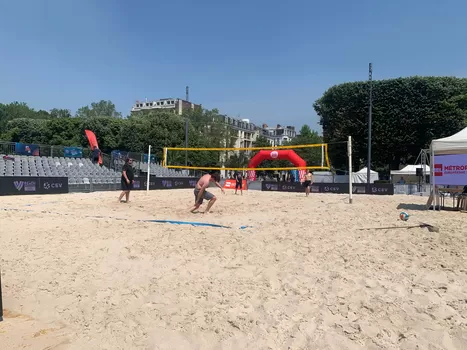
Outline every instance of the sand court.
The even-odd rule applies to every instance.
[[[308,198],[298,193],[247,192],[242,196],[210,189],[219,198],[209,215],[188,213],[193,201],[192,190],[133,192],[130,204],[117,203],[117,192],[39,196],[2,197],[0,208],[1,263],[5,320],[0,326],[0,344],[7,344],[9,349],[383,349],[467,349],[467,242],[466,213],[406,210],[412,215],[407,223],[398,220],[400,203],[409,203],[412,209],[423,208],[426,197],[357,195],[350,206],[345,195],[313,194]],[[364,228],[413,225],[424,221],[440,227],[440,232],[429,232],[425,229],[358,230]],[[229,226],[224,228],[140,222],[147,219],[197,221]]]

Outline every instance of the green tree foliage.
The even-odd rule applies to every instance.
[[[50,117],[49,113],[43,110],[37,111],[31,108],[24,102],[18,102],[17,101],[7,104],[0,104],[0,133],[5,132],[7,123],[11,120],[23,118],[30,119],[46,119]]]
[[[55,108],[51,110],[50,111],[50,118],[71,118],[72,116],[71,111],[67,109],[59,109]]]
[[[224,164],[226,168],[245,168],[251,158],[247,152],[245,151],[239,151],[237,152],[230,152],[228,158]]]
[[[447,77],[411,77],[377,81],[373,81],[373,118],[372,155],[373,167],[379,169],[397,169],[400,164],[414,163],[421,149],[429,147],[432,139],[448,136],[459,131],[466,125],[467,79]],[[323,128],[324,143],[346,141],[350,134],[353,140],[354,166],[361,166],[367,159],[369,91],[368,82],[354,82],[334,86],[325,92],[322,97],[315,102],[314,109],[320,117],[320,123]],[[330,147],[329,151],[331,160],[335,167],[346,167],[347,159],[346,150]]]
[[[117,112],[114,104],[110,101],[102,100],[98,102],[94,102],[89,106],[85,106],[78,109],[76,113],[76,117],[84,118],[99,117],[101,116],[106,117],[112,117],[119,118],[122,116],[120,112]]]
[[[308,166],[320,166],[321,164],[322,150],[321,146],[318,145],[323,143],[323,139],[317,132],[312,130],[309,126],[305,124],[300,130],[298,135],[290,141],[285,144],[288,145],[316,145],[318,147],[302,148],[293,149],[301,158],[305,160]]]
[[[6,128],[7,132],[3,135],[2,139],[13,142],[29,142],[34,143],[41,144],[47,139],[44,135],[46,129],[44,123],[47,121],[43,120],[22,118],[18,118],[8,121],[6,124]]]

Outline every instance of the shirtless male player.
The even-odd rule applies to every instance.
[[[305,176],[304,186],[306,190],[305,189],[306,196],[309,196],[310,192],[310,188],[313,183],[313,175],[311,171],[309,171]]]
[[[193,212],[199,208],[203,202],[204,199],[209,201],[208,205],[204,213],[208,213],[210,209],[216,200],[216,197],[211,193],[206,190],[209,186],[209,182],[213,182],[221,189],[222,193],[226,193],[222,187],[219,183],[220,177],[218,173],[214,173],[208,174],[202,176],[197,183],[194,190],[195,199],[195,203],[194,207],[189,212]]]

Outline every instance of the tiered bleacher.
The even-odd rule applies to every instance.
[[[150,168],[150,174],[155,176],[158,177],[188,177],[189,175],[189,171],[187,170],[182,170],[168,169],[163,167],[158,163],[151,163]],[[147,168],[148,164],[147,162],[143,163],[144,162],[133,161],[133,165],[136,169],[140,169],[140,171],[147,173]],[[121,162],[121,166],[123,166],[123,162]]]
[[[92,163],[90,159],[82,158],[49,157],[39,156],[9,155],[0,155],[0,176],[28,176],[51,177],[68,177],[68,181],[70,185],[79,184],[89,184],[91,181],[95,184],[109,184],[120,183],[120,178],[121,174],[112,169]],[[188,176],[188,171],[179,171],[164,168],[159,164],[155,163],[151,165],[150,174],[159,177],[184,177]],[[147,163],[143,163],[135,162],[134,167],[146,172],[147,168]]]

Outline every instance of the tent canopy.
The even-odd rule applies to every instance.
[[[467,127],[455,134],[448,137],[443,138],[431,141],[431,147],[435,155],[458,154],[462,154],[467,153]]]
[[[352,174],[352,179],[353,183],[367,183],[367,169],[366,167],[357,172]],[[370,183],[374,183],[375,181],[379,180],[379,175],[377,172],[370,170]]]
[[[391,170],[391,175],[416,175],[416,170],[417,168],[421,168],[424,167],[420,164],[421,165],[408,165],[403,168],[404,169],[396,170]],[[427,165],[425,165],[425,174],[428,175],[430,174],[430,167]]]
[[[358,174],[367,174],[367,167],[365,167],[363,168],[356,173]],[[377,172],[372,170],[370,170],[370,174],[377,174]]]

